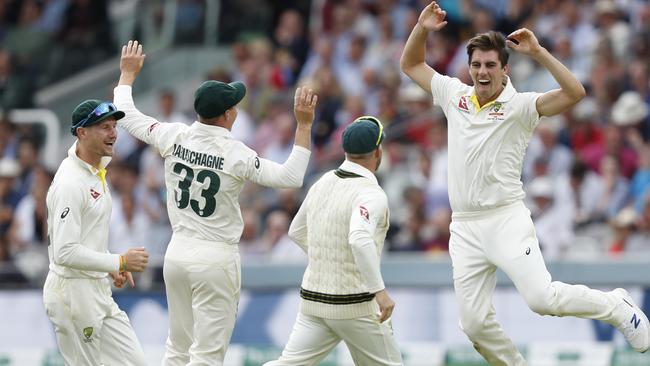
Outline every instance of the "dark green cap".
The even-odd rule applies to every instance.
[[[365,154],[373,151],[378,148],[385,137],[382,124],[377,118],[370,116],[363,116],[358,118],[345,129],[343,133],[343,148],[346,153],[353,154]]]
[[[94,99],[87,100],[79,104],[72,112],[72,120],[71,133],[76,136],[76,130],[80,127],[87,127],[103,121],[110,117],[114,117],[116,121],[122,118],[126,115],[123,111],[119,111],[112,103]]]
[[[224,114],[226,110],[236,105],[242,100],[246,93],[246,88],[244,84],[240,82],[234,82],[229,84],[214,80],[210,80],[204,82],[195,92],[194,108],[197,114],[204,118],[213,118]]]

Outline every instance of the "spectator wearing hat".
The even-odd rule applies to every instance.
[[[115,102],[126,114],[120,125],[137,138],[153,146],[165,160],[165,178],[168,213],[173,233],[165,255],[163,271],[169,311],[170,327],[163,364],[170,366],[191,364],[222,365],[234,326],[240,292],[240,260],[238,244],[243,231],[243,221],[239,203],[240,194],[247,180],[273,188],[301,187],[310,156],[310,137],[317,98],[311,89],[297,88],[294,100],[294,113],[297,123],[293,147],[284,165],[259,157],[256,152],[232,137],[231,130],[238,114],[238,106],[246,94],[246,87],[242,82],[225,83],[213,80],[206,81],[195,91],[194,106],[198,120],[189,126],[182,123],[160,123],[154,118],[144,115],[135,107],[131,94],[131,87],[144,62],[142,47],[137,41],[130,41],[122,49],[119,84],[114,91]]]
[[[647,103],[643,99],[641,95],[635,91],[627,91],[622,94],[613,105],[611,113],[611,118],[612,122],[623,129],[623,133],[627,143],[638,152],[643,145],[642,134],[644,130],[650,110]]]
[[[343,132],[342,144],[346,159],[337,169],[325,173],[310,189],[289,229],[289,235],[308,255],[308,263],[300,289],[301,300],[299,313],[287,344],[278,360],[269,362],[264,366],[316,365],[342,340],[346,343],[355,362],[360,365],[402,365],[401,357],[392,329],[390,318],[395,304],[386,291],[380,271],[380,257],[389,223],[389,216],[387,198],[374,175],[382,160],[383,124],[373,116],[362,116],[353,121]]]
[[[528,152],[524,160],[524,165],[522,173],[524,182],[530,182],[533,178],[534,164],[538,158],[545,158],[548,162],[548,172],[554,178],[559,176],[568,172],[573,161],[573,155],[570,149],[563,145],[558,143],[558,132],[562,123],[560,119],[556,117],[550,117],[542,121],[535,131],[528,148]]]
[[[106,168],[113,154],[113,147],[117,136],[116,121],[126,115],[111,103],[93,99],[82,102],[73,111],[71,132],[77,139],[68,151],[68,156],[61,164],[54,177],[46,198],[49,245],[49,272],[44,286],[43,297],[46,311],[54,326],[57,342],[65,363],[71,365],[89,365],[112,364],[140,366],[146,365],[145,357],[125,312],[120,309],[111,296],[109,275],[116,287],[123,287],[126,281],[135,286],[130,272],[142,272],[148,263],[148,253],[142,248],[132,248],[121,255],[108,252],[108,236],[112,205],[111,193],[105,178]]]
[[[607,251],[612,254],[619,254],[626,250],[630,240],[635,231],[635,223],[637,216],[633,208],[627,207],[619,212],[610,222],[611,228],[612,226],[613,236],[612,241]]]
[[[545,258],[556,259],[560,257],[574,238],[573,223],[571,217],[571,213],[556,196],[555,185],[554,179],[548,176],[540,176],[532,180],[526,187],[527,192],[532,198],[531,212],[540,245],[544,254]]]

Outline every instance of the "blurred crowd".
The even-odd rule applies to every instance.
[[[239,22],[221,22],[219,41],[232,48],[233,69],[218,65],[204,78],[226,81],[242,80],[248,89],[232,133],[267,159],[283,162],[291,152],[295,122],[291,109],[295,86],[307,84],[316,90],[319,99],[313,133],[313,153],[302,190],[274,190],[248,184],[240,198],[245,226],[240,246],[244,261],[305,261],[305,256],[287,236],[288,227],[308,188],[323,172],[338,166],[344,157],[340,144],[342,130],[357,117],[368,114],[378,116],[387,128],[383,163],[377,175],[389,198],[392,222],[385,247],[388,252],[425,252],[439,256],[447,253],[451,213],[447,196],[447,120],[426,93],[408,81],[398,68],[402,47],[427,0],[313,0],[309,2],[243,0],[223,3],[223,14],[243,14]],[[427,62],[438,71],[470,83],[465,43],[475,34],[494,29],[507,34],[523,26],[532,29],[542,44],[578,77],[587,90],[587,97],[561,116],[543,119],[532,138],[523,167],[522,179],[540,243],[547,259],[594,258],[609,255],[650,256],[650,2],[641,0],[442,0],[438,2],[447,13],[449,26],[429,37]],[[34,255],[22,254],[45,250],[43,201],[52,173],[41,168],[36,157],[39,146],[30,134],[5,121],[0,126],[0,260],[20,270],[27,279],[38,278]],[[118,252],[135,245],[145,245],[156,259],[162,257],[171,232],[164,207],[165,193],[162,160],[153,150],[122,132],[116,145],[116,155],[108,170],[114,203],[110,242],[112,251]],[[517,90],[542,92],[559,87],[550,74],[530,59],[511,52],[509,74]],[[178,105],[175,89],[158,90],[158,108],[142,111],[166,122],[192,123],[195,117],[191,106]],[[4,52],[16,55],[5,46],[13,29],[39,29],[51,4],[95,4],[95,1],[23,1],[21,14],[34,2],[39,11],[16,24],[30,20],[31,27],[10,27],[5,20],[0,31]],[[206,6],[204,1],[185,0],[189,17]],[[15,68],[15,77],[33,78],[33,74]],[[69,22],[60,21],[59,35]],[[256,21],[265,11],[273,16]],[[3,70],[0,52],[0,81]]]

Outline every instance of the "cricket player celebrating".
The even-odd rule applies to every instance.
[[[648,319],[622,288],[607,293],[582,286],[553,282],[542,257],[529,211],[522,202],[524,195],[520,178],[525,151],[531,136],[541,117],[559,114],[577,103],[585,94],[584,88],[569,70],[540,45],[532,32],[527,29],[516,30],[505,39],[495,31],[477,35],[468,42],[469,70],[474,86],[465,85],[458,80],[438,73],[425,63],[425,45],[428,32],[441,30],[446,24],[445,13],[434,0],[422,11],[418,21],[408,39],[401,60],[401,69],[422,88],[433,95],[433,100],[441,106],[448,120],[449,174],[449,197],[453,212],[451,225],[450,254],[452,259],[454,286],[460,310],[460,325],[481,355],[492,365],[517,366],[527,363],[496,321],[491,299],[496,284],[495,269],[500,267],[510,278],[530,308],[541,315],[574,316],[600,320],[617,326],[635,351],[644,352],[649,348],[650,342]],[[508,54],[505,45],[541,63],[554,77],[561,88],[543,93],[518,93],[508,79]]]
[[[48,234],[49,272],[44,286],[43,295],[46,312],[53,324],[60,352],[66,365],[128,365],[141,366],[146,365],[143,352],[126,314],[120,310],[112,297],[109,275],[116,287],[123,287],[127,281],[134,287],[133,279],[130,272],[142,272],[148,263],[148,255],[143,248],[134,248],[121,255],[108,253],[108,238],[112,204],[111,195],[105,178],[106,168],[113,154],[113,146],[117,138],[116,121],[125,115],[111,103],[87,99],[73,110],[71,132],[77,138],[56,173],[46,197]]]
[[[145,56],[138,41],[130,41],[123,47],[120,65],[121,73],[119,84],[114,91],[114,101],[126,114],[119,124],[137,138],[154,146],[165,160],[165,179],[167,191],[167,208],[173,232],[164,260],[164,273],[169,311],[170,327],[163,365],[222,365],[235,322],[240,291],[240,260],[238,247],[243,225],[238,199],[244,183],[248,180],[267,186],[280,188],[301,187],[310,156],[310,135],[317,98],[310,89],[297,88],[294,101],[294,113],[298,123],[294,147],[286,162],[282,165],[262,158],[241,142],[233,139],[230,130],[237,116],[237,105],[245,95],[245,86],[239,82],[228,84],[216,81],[206,81],[196,90],[194,105],[199,119],[190,126],[180,123],[161,123],[137,110],[131,96],[131,87],[143,65]]]
[[[347,344],[356,365],[402,365],[401,355],[393,334],[390,318],[395,304],[386,291],[380,271],[380,255],[389,224],[389,214],[386,194],[378,184],[374,173],[380,164],[382,156],[383,126],[379,120],[369,115],[357,119],[344,130],[343,137],[343,147],[347,158],[338,169],[324,174],[310,189],[289,230],[289,236],[308,254],[308,265],[304,275],[300,292],[301,300],[300,310],[288,342],[279,360],[266,363],[265,366],[316,365],[342,340]]]

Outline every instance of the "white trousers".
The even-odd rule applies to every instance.
[[[450,252],[453,268],[454,287],[460,311],[460,325],[481,355],[493,366],[516,366],[527,365],[524,359],[496,321],[492,298],[496,283],[495,271],[498,267],[506,273],[531,309],[540,315],[571,316],[594,319],[614,324],[612,313],[617,304],[616,299],[612,294],[592,289],[582,285],[570,285],[560,282],[552,282],[541,253],[529,211],[521,201],[510,205],[474,215],[453,216],[451,227]]]
[[[54,326],[58,347],[66,365],[75,366],[120,366],[124,365],[141,366],[146,365],[145,357],[138,340],[132,328],[125,312],[121,311],[112,298],[111,282],[108,278],[96,279],[65,279],[50,271],[47,277],[44,287],[43,294],[44,303],[47,314]]]
[[[238,252],[238,246],[211,242],[198,242],[192,239],[182,239],[175,236],[168,247],[164,262],[163,270],[167,296],[170,326],[163,366],[206,365],[215,366],[222,365],[235,323],[240,293],[240,258]]]
[[[279,360],[268,362],[263,366],[305,366],[318,364],[341,340],[345,342],[352,356],[355,365],[367,366],[376,365],[402,365],[401,355],[394,337],[392,327],[389,320],[379,324],[379,317],[375,315],[352,319],[326,319],[303,314],[299,312],[288,342]]]

